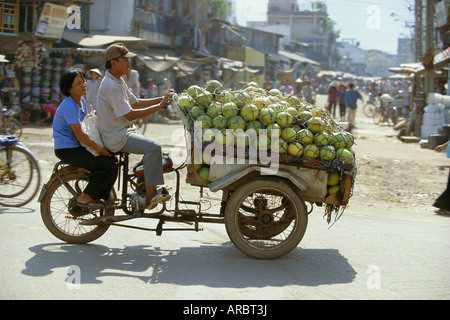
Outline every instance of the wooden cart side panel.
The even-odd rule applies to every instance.
[[[325,199],[325,203],[335,205],[344,205],[348,204],[351,194],[352,186],[354,177],[351,175],[344,175],[340,185],[340,190],[335,193],[329,196]]]
[[[191,148],[191,158],[190,156],[191,163],[187,165],[187,169],[186,182],[187,183],[193,186],[203,187],[207,187],[209,184],[209,182],[202,180],[197,172],[194,167],[194,148]]]

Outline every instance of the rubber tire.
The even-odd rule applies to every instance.
[[[377,106],[373,103],[371,102],[367,102],[363,107],[363,111],[366,116],[370,118],[374,116],[374,115],[377,110]]]
[[[28,163],[29,167],[25,168],[30,170],[29,175],[30,173],[29,179],[24,184],[23,189],[13,194],[6,195],[1,193],[2,191],[0,189],[0,196],[6,199],[0,202],[0,205],[7,207],[20,207],[25,205],[32,201],[36,195],[40,186],[40,181],[41,177],[38,164],[36,160],[28,150],[18,145],[14,146],[10,146],[6,148],[1,148],[1,152],[5,152],[5,156],[4,158],[6,161],[6,152],[10,151],[12,153],[12,157],[15,157],[13,153],[20,153],[25,156],[26,161],[20,164]],[[14,198],[16,201],[18,197],[28,190],[30,193],[26,198],[19,202],[12,203],[7,201],[8,198]],[[30,191],[29,188],[32,184],[35,185],[34,189]],[[25,170],[22,166],[20,169]],[[33,182],[35,178],[37,181]],[[24,172],[20,172],[21,175]]]
[[[246,183],[233,192],[225,208],[225,224],[227,233],[231,241],[240,251],[253,258],[258,259],[265,259],[267,260],[276,259],[287,254],[297,247],[306,232],[307,224],[307,213],[306,206],[303,200],[299,195],[295,187],[289,181],[276,177],[261,177]],[[248,236],[239,228],[238,221],[238,212],[244,199],[250,194],[265,189],[271,189],[281,193],[284,197],[289,199],[294,208],[293,212],[296,223],[293,230],[281,244],[275,247],[269,248],[259,248],[250,244],[245,238]]]
[[[56,178],[47,188],[41,202],[41,217],[46,227],[54,236],[63,241],[72,244],[85,244],[94,241],[100,237],[109,229],[110,225],[107,224],[96,226],[90,231],[80,235],[75,235],[64,232],[53,219],[52,209],[57,208],[56,204],[51,202],[56,192],[58,198],[62,198],[60,195],[65,189],[67,193],[66,187]],[[73,173],[69,173],[63,176],[62,180],[65,182],[75,181],[80,179],[82,180],[86,180],[86,174],[82,172],[75,172]],[[113,208],[105,209],[104,216],[113,216],[115,211]],[[69,203],[63,202],[60,206],[64,205],[67,211]],[[83,226],[79,225],[79,227],[88,229],[91,226]],[[69,211],[60,214],[70,215]],[[74,223],[78,223],[75,220]]]

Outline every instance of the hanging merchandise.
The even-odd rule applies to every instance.
[[[32,75],[31,77],[32,72],[32,68],[30,67],[25,67],[24,69],[23,67],[22,80],[22,89],[21,98],[23,103],[31,103],[32,91]]]
[[[64,61],[64,71],[68,70],[68,69],[72,68],[74,63],[72,58],[71,55],[68,55]]]
[[[64,69],[64,59],[61,54],[56,53],[52,53],[53,61],[52,75],[50,84],[49,89],[49,96],[47,100],[52,104],[56,106],[59,105],[61,99],[59,86],[60,76]]]
[[[50,71],[52,67],[50,61],[46,59],[47,52],[45,43],[40,41],[19,41],[14,60],[16,71],[21,72],[21,82],[19,85],[21,88],[21,95],[16,97],[18,101],[20,96],[21,103],[25,104],[38,103],[41,98],[42,88],[42,83],[48,81],[51,76]]]

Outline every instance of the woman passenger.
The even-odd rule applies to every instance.
[[[61,74],[60,85],[61,92],[67,97],[61,103],[58,108],[53,121],[53,132],[55,155],[61,160],[69,164],[82,167],[90,171],[91,174],[88,185],[77,199],[77,204],[82,207],[97,208],[104,206],[101,199],[107,200],[114,183],[117,177],[117,170],[115,158],[104,148],[99,146],[93,141],[89,137],[81,128],[81,122],[87,114],[86,103],[84,97],[87,93],[87,85],[84,72],[79,69],[69,69]],[[99,155],[95,156],[79,143],[81,142],[95,150]]]

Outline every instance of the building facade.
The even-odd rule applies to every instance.
[[[332,23],[328,16],[326,4],[318,4],[307,11],[300,11],[297,0],[269,0],[267,15],[267,20],[269,25],[283,24],[289,26],[291,31],[290,38],[293,43],[301,44],[304,49],[305,57],[321,62],[327,68],[335,66],[337,61],[336,40],[336,35],[333,30]]]

